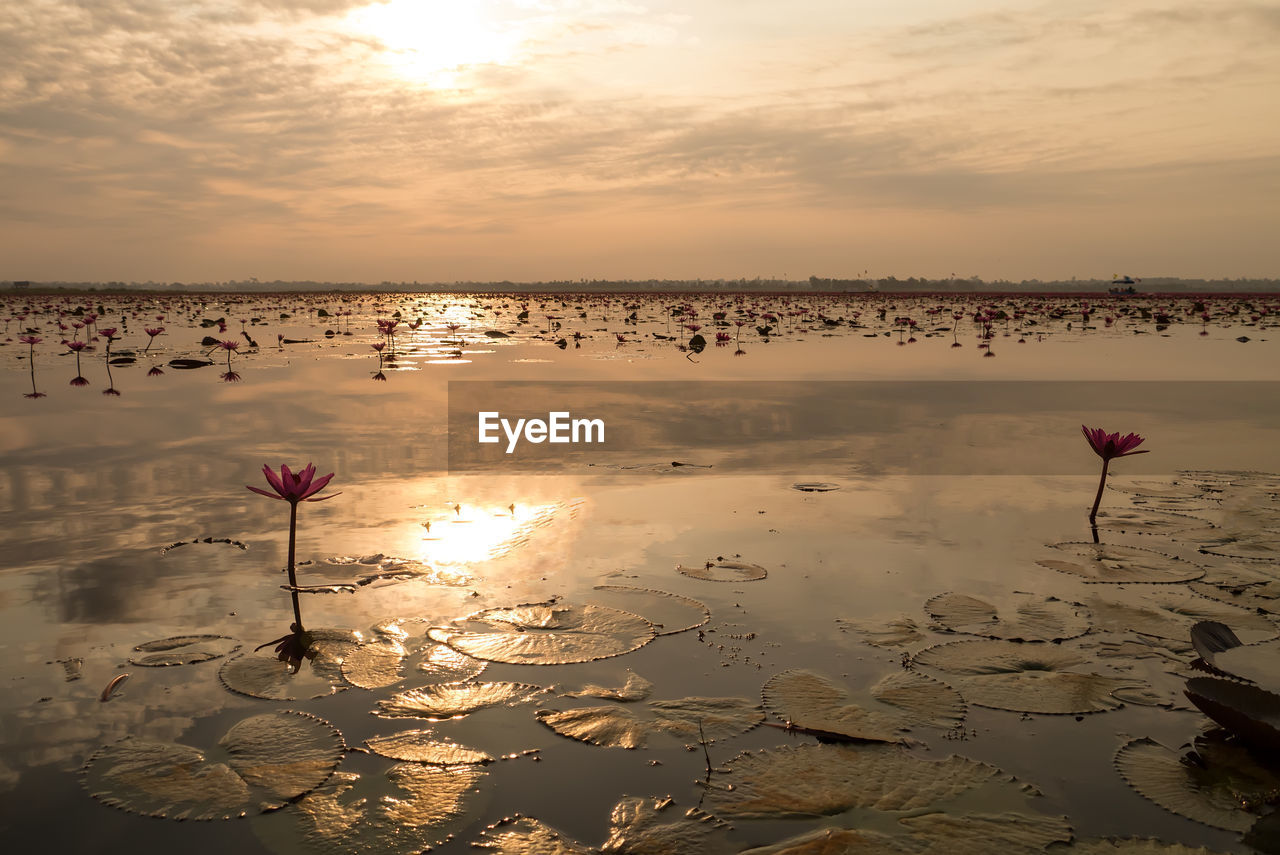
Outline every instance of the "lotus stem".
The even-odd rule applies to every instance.
[[[1090,524],[1096,526],[1096,517],[1104,489],[1109,466],[1109,459],[1104,458],[1101,475],[1097,492],[1089,518]]]
[[[297,503],[290,502],[291,512],[288,554],[288,564],[287,568],[295,620],[300,632],[303,627],[298,597],[296,575],[295,571]]]

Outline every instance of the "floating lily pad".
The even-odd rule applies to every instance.
[[[603,605],[610,605],[641,616],[648,620],[656,627],[658,635],[670,635],[700,627],[709,621],[711,614],[706,605],[694,599],[654,589],[609,585],[598,585],[593,590],[600,592],[609,592],[605,595],[609,598]]]
[[[727,855],[735,850],[726,837],[727,825],[697,807],[679,812],[672,799],[646,799],[626,796],[611,811],[609,837],[598,850],[573,840],[538,820],[526,817],[515,817],[502,820],[486,828],[472,844],[473,848],[497,852],[501,855],[590,855],[594,853],[618,853],[622,855],[670,855],[674,853],[705,853],[709,855]]]
[[[507,682],[460,682],[447,684],[436,684],[400,693],[387,700],[379,701],[377,715],[388,718],[411,717],[438,720],[459,717],[487,707],[498,706],[516,706],[527,702],[549,690],[535,685]]]
[[[360,635],[348,630],[319,629],[308,631],[310,643],[299,670],[295,673],[288,664],[266,650],[250,652],[226,660],[219,669],[219,678],[227,688],[236,693],[270,700],[291,701],[300,698],[318,698],[334,694],[347,688],[342,676],[342,665],[344,658],[359,647]]]
[[[626,702],[642,701],[648,698],[652,692],[653,683],[637,674],[631,672],[628,676],[624,687],[612,688],[591,684],[578,691],[562,692],[563,696],[572,698],[589,697]]]
[[[175,819],[203,819],[230,818],[277,809],[320,786],[334,771],[345,753],[342,735],[328,723],[306,713],[280,711],[251,717],[233,726],[209,753],[189,746],[128,738],[99,750],[86,765],[83,783],[94,798],[130,812]]]
[[[553,601],[485,610],[464,620],[461,627],[435,627],[428,632],[432,639],[475,658],[507,663],[546,665],[593,661],[623,654],[639,648],[655,638],[656,630],[650,622],[634,614],[602,606],[566,604]]]
[[[716,562],[708,562],[703,566],[695,566],[677,565],[676,570],[683,575],[702,580],[720,582],[741,582],[758,581],[767,578],[767,570],[759,565],[747,563],[730,561],[720,561]]]
[[[792,489],[803,492],[826,492],[837,491],[841,489],[838,484],[827,482],[805,482],[792,484]]]
[[[900,824],[910,830],[913,838],[921,842],[920,855],[983,855],[993,852],[1009,855],[1040,853],[1050,844],[1069,842],[1073,837],[1072,829],[1066,818],[1024,813],[1004,813],[999,815],[932,813],[900,819]]]
[[[988,783],[1013,780],[992,766],[954,755],[942,761],[924,760],[903,746],[884,744],[803,744],[741,754],[727,763],[727,771],[716,773],[702,803],[711,813],[727,818],[756,818],[815,817],[835,815],[857,807],[896,812],[931,808]],[[1021,784],[1021,792],[1031,791]]]
[[[486,668],[488,663],[455,650],[443,644],[431,643],[416,668],[418,675],[414,678],[419,682],[424,681],[428,683],[448,683],[468,680],[480,675]]]
[[[410,763],[393,765],[382,777],[339,772],[324,786],[300,801],[291,813],[307,850],[325,855],[356,852],[375,852],[381,855],[416,855],[446,840],[471,821],[484,799],[480,787],[488,773],[482,766],[470,765],[442,767]],[[385,794],[390,786],[392,795]]]
[[[1211,568],[1200,581],[1189,583],[1188,587],[1197,594],[1246,609],[1260,611],[1275,615],[1280,613],[1280,580],[1271,571],[1271,565],[1261,564],[1246,567],[1234,562],[1230,565]]]
[[[1123,705],[1112,694],[1120,688],[1144,685],[1140,679],[1115,677],[1077,670],[1091,665],[1091,659],[1081,651],[1056,645],[977,640],[946,643],[922,651],[912,660],[916,665],[940,669],[954,675],[953,685],[968,703],[1019,712],[1050,714],[1080,714],[1114,709]]]
[[[1044,559],[1037,562],[1041,566],[1079,576],[1090,582],[1105,583],[1172,583],[1192,581],[1204,576],[1204,569],[1182,559],[1149,550],[1120,545],[1067,542],[1050,546],[1076,555],[1080,560],[1072,561],[1053,559]]]
[[[408,652],[401,643],[388,643],[360,645],[346,654],[341,664],[341,672],[346,681],[357,687],[371,690],[391,686],[403,680],[401,669]]]
[[[486,828],[472,844],[473,848],[495,852],[501,855],[594,855],[596,850],[566,837],[560,832],[537,819],[529,817],[512,817],[500,821]]]
[[[1115,491],[1145,498],[1162,498],[1195,499],[1201,498],[1205,494],[1205,489],[1195,483],[1176,483],[1145,481],[1138,481],[1126,482],[1115,481],[1108,484],[1108,488]]]
[[[1141,606],[1097,595],[1087,599],[1085,603],[1092,615],[1095,628],[1113,633],[1130,631],[1185,642],[1192,626],[1199,621],[1218,621],[1230,626],[1245,639],[1252,641],[1276,636],[1276,626],[1267,617],[1193,594],[1184,590],[1164,588],[1142,595]]]
[[[850,623],[866,643],[878,647],[903,648],[916,644],[926,638],[916,621],[908,616],[902,616],[886,621],[869,620]]]
[[[229,637],[217,635],[186,635],[146,642],[138,645],[134,649],[136,655],[129,658],[130,664],[149,667],[175,666],[193,664],[213,660],[233,653],[240,649],[240,644]]]
[[[615,705],[565,710],[539,710],[535,715],[544,724],[564,736],[597,745],[632,749],[645,746],[653,735],[666,735],[688,742],[713,741],[742,733],[758,725],[764,717],[759,705],[753,701],[741,698],[707,698],[691,697],[678,700],[649,702],[643,705]]]
[[[998,606],[986,600],[971,596],[949,592],[935,596],[926,602],[925,611],[942,626],[955,632],[1015,641],[1058,641],[1077,637],[1088,631],[1090,624],[1087,610],[1076,604],[1050,597],[1046,598],[1033,595],[1014,595]]]
[[[1280,775],[1258,763],[1242,745],[1226,737],[1220,731],[1198,737],[1192,750],[1185,755],[1148,738],[1135,739],[1123,745],[1114,759],[1120,774],[1137,792],[1173,813],[1214,827],[1243,832],[1252,826],[1261,810],[1280,788]]]
[[[885,677],[872,687],[871,693],[878,701],[897,709],[907,723],[947,729],[960,725],[966,716],[966,704],[961,694],[945,683],[915,671],[899,671]]]
[[[789,670],[774,676],[765,684],[762,691],[765,708],[787,725],[813,734],[849,740],[887,742],[903,742],[899,730],[905,727],[905,722],[883,710],[869,709],[854,702],[848,689],[819,674],[805,670]]]
[[[447,766],[463,764],[485,764],[493,762],[494,758],[489,754],[442,740],[432,730],[412,730],[368,739],[364,743],[371,751],[382,756],[397,760]]]

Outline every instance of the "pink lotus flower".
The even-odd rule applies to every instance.
[[[1099,485],[1089,518],[1091,526],[1095,526],[1095,540],[1096,538],[1096,517],[1105,486],[1110,461],[1115,458],[1147,453],[1148,449],[1136,450],[1145,438],[1133,433],[1121,436],[1119,432],[1108,433],[1102,428],[1091,429],[1081,424],[1081,429],[1091,447],[1102,460],[1103,464]]]
[[[1122,437],[1118,432],[1108,434],[1103,428],[1090,429],[1082,424],[1081,429],[1093,450],[1105,461],[1115,458],[1148,452],[1150,450],[1135,451],[1136,447],[1144,442],[1144,438],[1133,433],[1128,434]]]
[[[278,476],[268,465],[264,465],[263,472],[269,484],[275,492],[274,494],[257,487],[245,485],[252,491],[270,498],[286,500],[295,505],[300,501],[319,501],[335,497],[338,493],[327,496],[312,498],[328,484],[334,473],[330,473],[314,481],[315,467],[310,462],[305,468],[295,475],[286,464],[281,464],[281,472]]]

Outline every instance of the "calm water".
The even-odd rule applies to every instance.
[[[378,554],[415,561],[442,574],[301,597],[307,626],[362,630],[399,618],[416,633],[484,609],[538,601],[604,602],[596,584],[644,587],[700,600],[712,613],[704,629],[660,637],[631,654],[565,666],[491,664],[482,677],[571,690],[589,683],[620,687],[633,672],[654,682],[653,700],[699,696],[759,698],[764,682],[787,669],[808,668],[856,689],[902,669],[902,650],[869,645],[854,627],[909,616],[925,627],[924,601],[947,591],[997,598],[1018,590],[1084,602],[1100,588],[1138,605],[1153,586],[1100,586],[1036,565],[1057,541],[1085,541],[1099,463],[1078,433],[1080,423],[1143,434],[1152,453],[1112,464],[1117,484],[1170,484],[1180,470],[1280,472],[1275,315],[1259,312],[1275,298],[1211,303],[1209,321],[1187,318],[1190,298],[1098,304],[1084,325],[1075,299],[1016,298],[1026,315],[993,321],[987,342],[971,314],[987,301],[926,298],[560,298],[291,296],[205,299],[9,298],[0,379],[0,505],[0,645],[6,664],[0,708],[0,820],[8,840],[75,851],[301,851],[288,809],[258,819],[194,824],[142,817],[95,802],[80,784],[80,770],[97,749],[126,737],[209,747],[237,720],[275,709],[302,709],[333,723],[352,747],[373,736],[419,727],[504,759],[492,764],[442,851],[467,851],[482,827],[518,812],[598,846],[620,796],[672,796],[680,810],[699,804],[707,764],[697,740],[659,739],[637,751],[586,745],[551,732],[532,712],[607,703],[554,697],[438,723],[372,716],[377,701],[416,685],[410,672],[395,686],[283,703],[232,693],[218,678],[224,659],[162,669],[128,665],[136,644],[177,635],[220,634],[251,649],[285,634],[292,614],[283,584],[288,508],[244,489],[263,485],[261,466],[313,462],[342,496],[299,509],[300,583],[334,583],[351,575],[323,559]],[[1127,736],[1149,736],[1175,748],[1197,735],[1207,721],[1195,711],[1135,705],[1089,716],[1028,715],[970,705],[963,736],[923,727],[910,734],[931,759],[955,753],[993,764],[1040,789],[1035,811],[1069,817],[1077,836],[1136,835],[1244,852],[1237,835],[1180,818],[1137,795],[1115,772],[1111,759]],[[533,470],[498,460],[464,473],[448,471],[449,381],[513,381],[553,393],[562,380],[609,384],[612,412],[654,427],[596,459],[589,451]],[[96,328],[118,327],[110,353],[137,359],[108,369],[105,338],[82,352],[78,387],[75,355],[57,342],[103,303]],[[718,768],[741,751],[814,740],[759,726],[707,747]],[[765,844],[835,820],[736,820],[733,845]],[[850,380],[912,392],[876,400],[877,415],[840,432]],[[675,572],[725,557],[768,569],[761,582],[709,582]],[[1211,565],[1223,560],[1157,534],[1104,532],[1104,541],[1156,548]],[[352,753],[340,768],[363,776],[366,798],[400,794],[378,781],[391,762]],[[203,336],[241,340],[226,382],[226,350],[213,350],[211,366],[183,371],[170,360],[204,358]],[[662,434],[653,381],[675,385],[681,427]],[[1179,680],[1144,661],[1136,666],[1156,692],[1178,698]],[[765,406],[780,430],[743,435],[735,419]],[[399,311],[403,323],[380,356],[377,321]],[[1103,509],[1129,509],[1130,494],[1108,490]],[[1138,306],[1179,313],[1161,330]],[[130,674],[109,702],[98,695],[120,673]],[[37,330],[33,382],[24,330]],[[166,327],[144,357],[145,327]],[[693,354],[687,324],[710,341]],[[838,486],[829,493],[794,489],[810,481]],[[753,403],[781,384],[790,396]],[[925,632],[931,644],[967,637]],[[762,336],[765,311],[782,315]],[[670,313],[687,301],[697,317]],[[726,417],[726,389],[740,408]]]

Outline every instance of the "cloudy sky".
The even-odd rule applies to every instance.
[[[1280,2],[1126,0],[391,0],[21,0],[0,6],[0,279],[181,280],[274,279],[447,281],[513,279],[979,275],[991,279],[1139,276],[1280,276],[1280,120]]]

